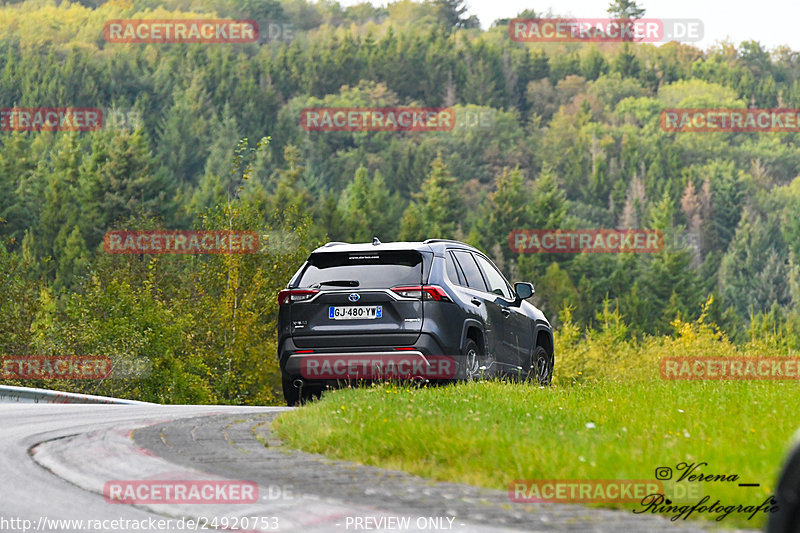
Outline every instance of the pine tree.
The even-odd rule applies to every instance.
[[[788,260],[788,250],[781,233],[777,213],[761,214],[751,207],[741,219],[727,252],[722,260],[719,271],[719,286],[724,302],[733,306],[741,318],[747,319],[751,314],[767,310],[774,303],[787,307],[791,302],[791,267]]]
[[[550,229],[560,227],[567,213],[567,202],[565,192],[559,188],[557,176],[551,169],[545,167],[540,174],[534,185],[528,205],[528,219],[534,228]]]
[[[645,9],[639,7],[634,0],[615,0],[610,3],[607,11],[612,17],[616,18],[641,19],[645,13]]]
[[[13,132],[3,134],[0,138],[1,149],[0,154],[0,212],[0,232],[19,244],[23,239],[26,229],[36,224],[39,216],[44,185],[43,176],[36,172],[40,165],[42,152],[36,149],[30,134]]]
[[[624,206],[622,212],[619,227],[625,229],[636,229],[641,228],[648,203],[643,181],[638,175],[635,175],[629,187]]]
[[[401,239],[410,240],[420,240],[430,238],[455,238],[462,216],[462,204],[456,190],[456,181],[449,173],[441,157],[439,155],[431,164],[431,172],[423,183],[420,192],[415,194],[402,219],[400,233]]]
[[[37,230],[38,257],[50,256],[56,258],[62,253],[68,237],[80,220],[79,176],[84,154],[78,134],[65,134],[58,139],[51,155],[46,178],[47,184],[39,223]]]
[[[703,253],[705,247],[702,241],[702,206],[700,198],[696,191],[693,182],[689,180],[681,197],[681,208],[686,218],[687,224],[687,229],[694,257],[693,266],[697,269],[704,258]]]
[[[65,241],[63,248],[57,256],[58,262],[54,287],[57,292],[64,292],[75,286],[79,283],[79,277],[87,275],[90,262],[90,255],[80,231],[79,227],[76,225]]]
[[[463,0],[434,0],[433,4],[437,9],[437,14],[444,25],[449,28],[475,28],[479,27],[479,22],[476,16],[466,16],[467,8]]]
[[[642,63],[629,43],[625,42],[619,52],[612,60],[612,71],[620,74],[624,78],[638,78],[642,70]]]
[[[219,203],[226,201],[236,195],[241,184],[241,178],[230,172],[231,161],[233,160],[237,142],[240,138],[237,122],[231,111],[230,105],[226,103],[219,119],[215,121],[211,131],[212,142],[206,162],[204,174],[193,194],[190,202],[189,213],[201,213]]]
[[[523,186],[523,177],[519,168],[511,169],[505,168],[502,173],[495,176],[495,191],[489,194],[480,211],[480,215],[476,222],[477,237],[482,248],[487,250],[499,243],[503,252],[503,258],[507,261],[513,257],[513,253],[507,245],[509,232],[516,229],[528,229],[528,223],[529,219],[527,206],[529,202]]]
[[[210,111],[209,98],[203,86],[200,76],[196,75],[186,89],[176,88],[173,94],[173,105],[165,115],[157,145],[160,159],[171,174],[171,179],[181,183],[196,184],[203,172],[207,157],[210,137],[209,125],[213,116]]]
[[[520,229],[561,229],[567,213],[567,200],[564,191],[559,188],[557,176],[550,168],[544,168],[529,192],[525,192],[523,196],[526,200],[525,227]],[[516,268],[521,278],[529,280],[539,280],[544,274],[548,263],[552,261],[552,257],[545,257],[541,254],[531,253],[519,254],[516,263]],[[506,233],[506,243],[509,238]]]
[[[644,8],[640,8],[634,0],[613,0],[606,11],[613,19],[620,20],[634,20],[641,19],[644,15],[646,11]]]
[[[736,171],[734,162],[713,161],[703,169],[710,183],[711,205],[711,216],[706,230],[710,244],[714,249],[725,251],[732,240],[740,219],[745,188],[743,180],[743,173]]]
[[[354,179],[345,190],[342,197],[343,211],[343,217],[349,227],[347,239],[362,242],[370,241],[375,235],[384,240],[393,240],[397,234],[399,215],[398,208],[399,202],[395,195],[391,195],[380,172],[376,172],[372,179],[368,178],[367,169],[362,166],[356,171]]]
[[[608,63],[603,53],[602,53],[595,47],[593,46],[588,48],[586,52],[580,56],[580,71],[582,76],[588,80],[595,80],[602,75],[607,73],[609,69]]]
[[[284,166],[276,171],[271,180],[271,210],[277,213],[290,209],[294,209],[304,213],[312,201],[309,192],[302,187],[302,181],[306,168],[302,163],[300,150],[295,146],[290,144],[285,147],[283,156]]]
[[[171,201],[174,195],[174,186],[163,174],[156,170],[147,140],[141,128],[132,131],[100,132],[94,136],[91,154],[84,159],[80,174],[80,197],[83,210],[80,223],[88,246],[91,250],[102,241],[104,233],[111,230],[114,223],[125,220],[133,216],[146,217],[160,216],[169,222],[173,213]]]
[[[661,251],[649,254],[645,261],[641,263],[635,282],[636,289],[624,298],[625,309],[635,310],[635,314],[629,314],[636,317],[638,329],[651,334],[666,334],[669,330],[669,325],[679,312],[683,319],[696,315],[704,298],[699,289],[697,274],[691,266],[691,252],[685,248],[676,245],[676,235],[680,234],[683,228],[674,224],[674,209],[672,201],[666,193],[661,200],[650,209],[650,229],[662,232],[664,244]]]

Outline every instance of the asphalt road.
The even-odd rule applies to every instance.
[[[211,531],[215,530],[313,532],[384,531],[451,531],[459,533],[521,531],[639,532],[708,531],[695,523],[673,523],[663,518],[571,505],[510,503],[507,492],[485,490],[463,485],[433,482],[402,473],[325,459],[319,456],[288,450],[270,433],[269,424],[282,408],[191,406],[35,405],[0,405],[0,473],[0,531],[159,531]],[[247,487],[255,497],[234,503],[178,501],[164,504],[155,491],[131,504],[114,502],[113,491],[145,484],[150,488],[174,484],[179,484]],[[221,491],[216,497],[232,497],[237,493]]]

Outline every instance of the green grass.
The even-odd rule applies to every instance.
[[[693,488],[724,505],[760,505],[772,492],[788,446],[799,425],[796,414],[800,399],[800,384],[796,381],[691,381],[663,380],[658,367],[664,357],[798,357],[783,339],[770,334],[736,346],[713,325],[704,322],[710,299],[697,322],[673,321],[674,335],[629,339],[623,317],[607,303],[597,317],[597,327],[582,332],[572,322],[567,308],[555,340],[556,352],[555,386],[547,388],[498,382],[488,382],[418,389],[388,385],[366,389],[347,389],[327,394],[322,401],[280,416],[273,427],[288,445],[337,458],[412,472],[420,476],[505,490],[516,480],[653,480],[656,467],[666,466],[676,470],[678,463],[709,463],[698,470],[704,474],[738,475],[737,482],[691,483]],[[761,512],[749,521],[748,514],[731,514],[720,523],[724,526],[755,528],[763,526],[767,516]],[[693,514],[691,519],[716,519],[719,515]],[[642,510],[638,504],[616,504],[618,508]],[[740,488],[737,483],[760,483],[758,488]],[[676,502],[683,506],[700,498]]]
[[[791,437],[798,427],[795,414],[800,401],[800,388],[796,382],[714,382],[645,380],[629,382],[599,382],[544,388],[523,384],[488,382],[443,387],[407,388],[391,385],[362,389],[347,389],[329,393],[320,401],[280,416],[272,427],[291,446],[336,458],[406,471],[425,477],[505,490],[516,479],[653,479],[656,466],[676,467],[679,462],[708,462],[699,470],[705,473],[739,475],[739,482],[703,483],[703,493],[726,504],[759,505],[771,493]],[[731,514],[721,524],[739,527],[762,527],[766,515],[761,513],[749,522],[744,514]],[[738,483],[761,483],[759,488],[738,488]],[[616,504],[624,509],[642,508],[635,504]]]

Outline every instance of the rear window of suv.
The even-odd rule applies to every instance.
[[[381,252],[326,252],[311,254],[308,264],[298,281],[298,287],[312,287],[324,290],[338,290],[352,288],[368,289],[387,288],[404,285],[419,285],[422,281],[422,255],[415,251],[385,251]]]

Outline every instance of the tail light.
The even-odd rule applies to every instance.
[[[447,294],[441,287],[434,285],[426,285],[424,286],[416,286],[396,287],[392,288],[392,291],[405,298],[413,298],[425,300],[452,302],[452,301]]]
[[[278,302],[281,306],[291,302],[299,302],[307,300],[311,298],[319,292],[318,290],[308,289],[286,289],[280,291],[278,297]]]

